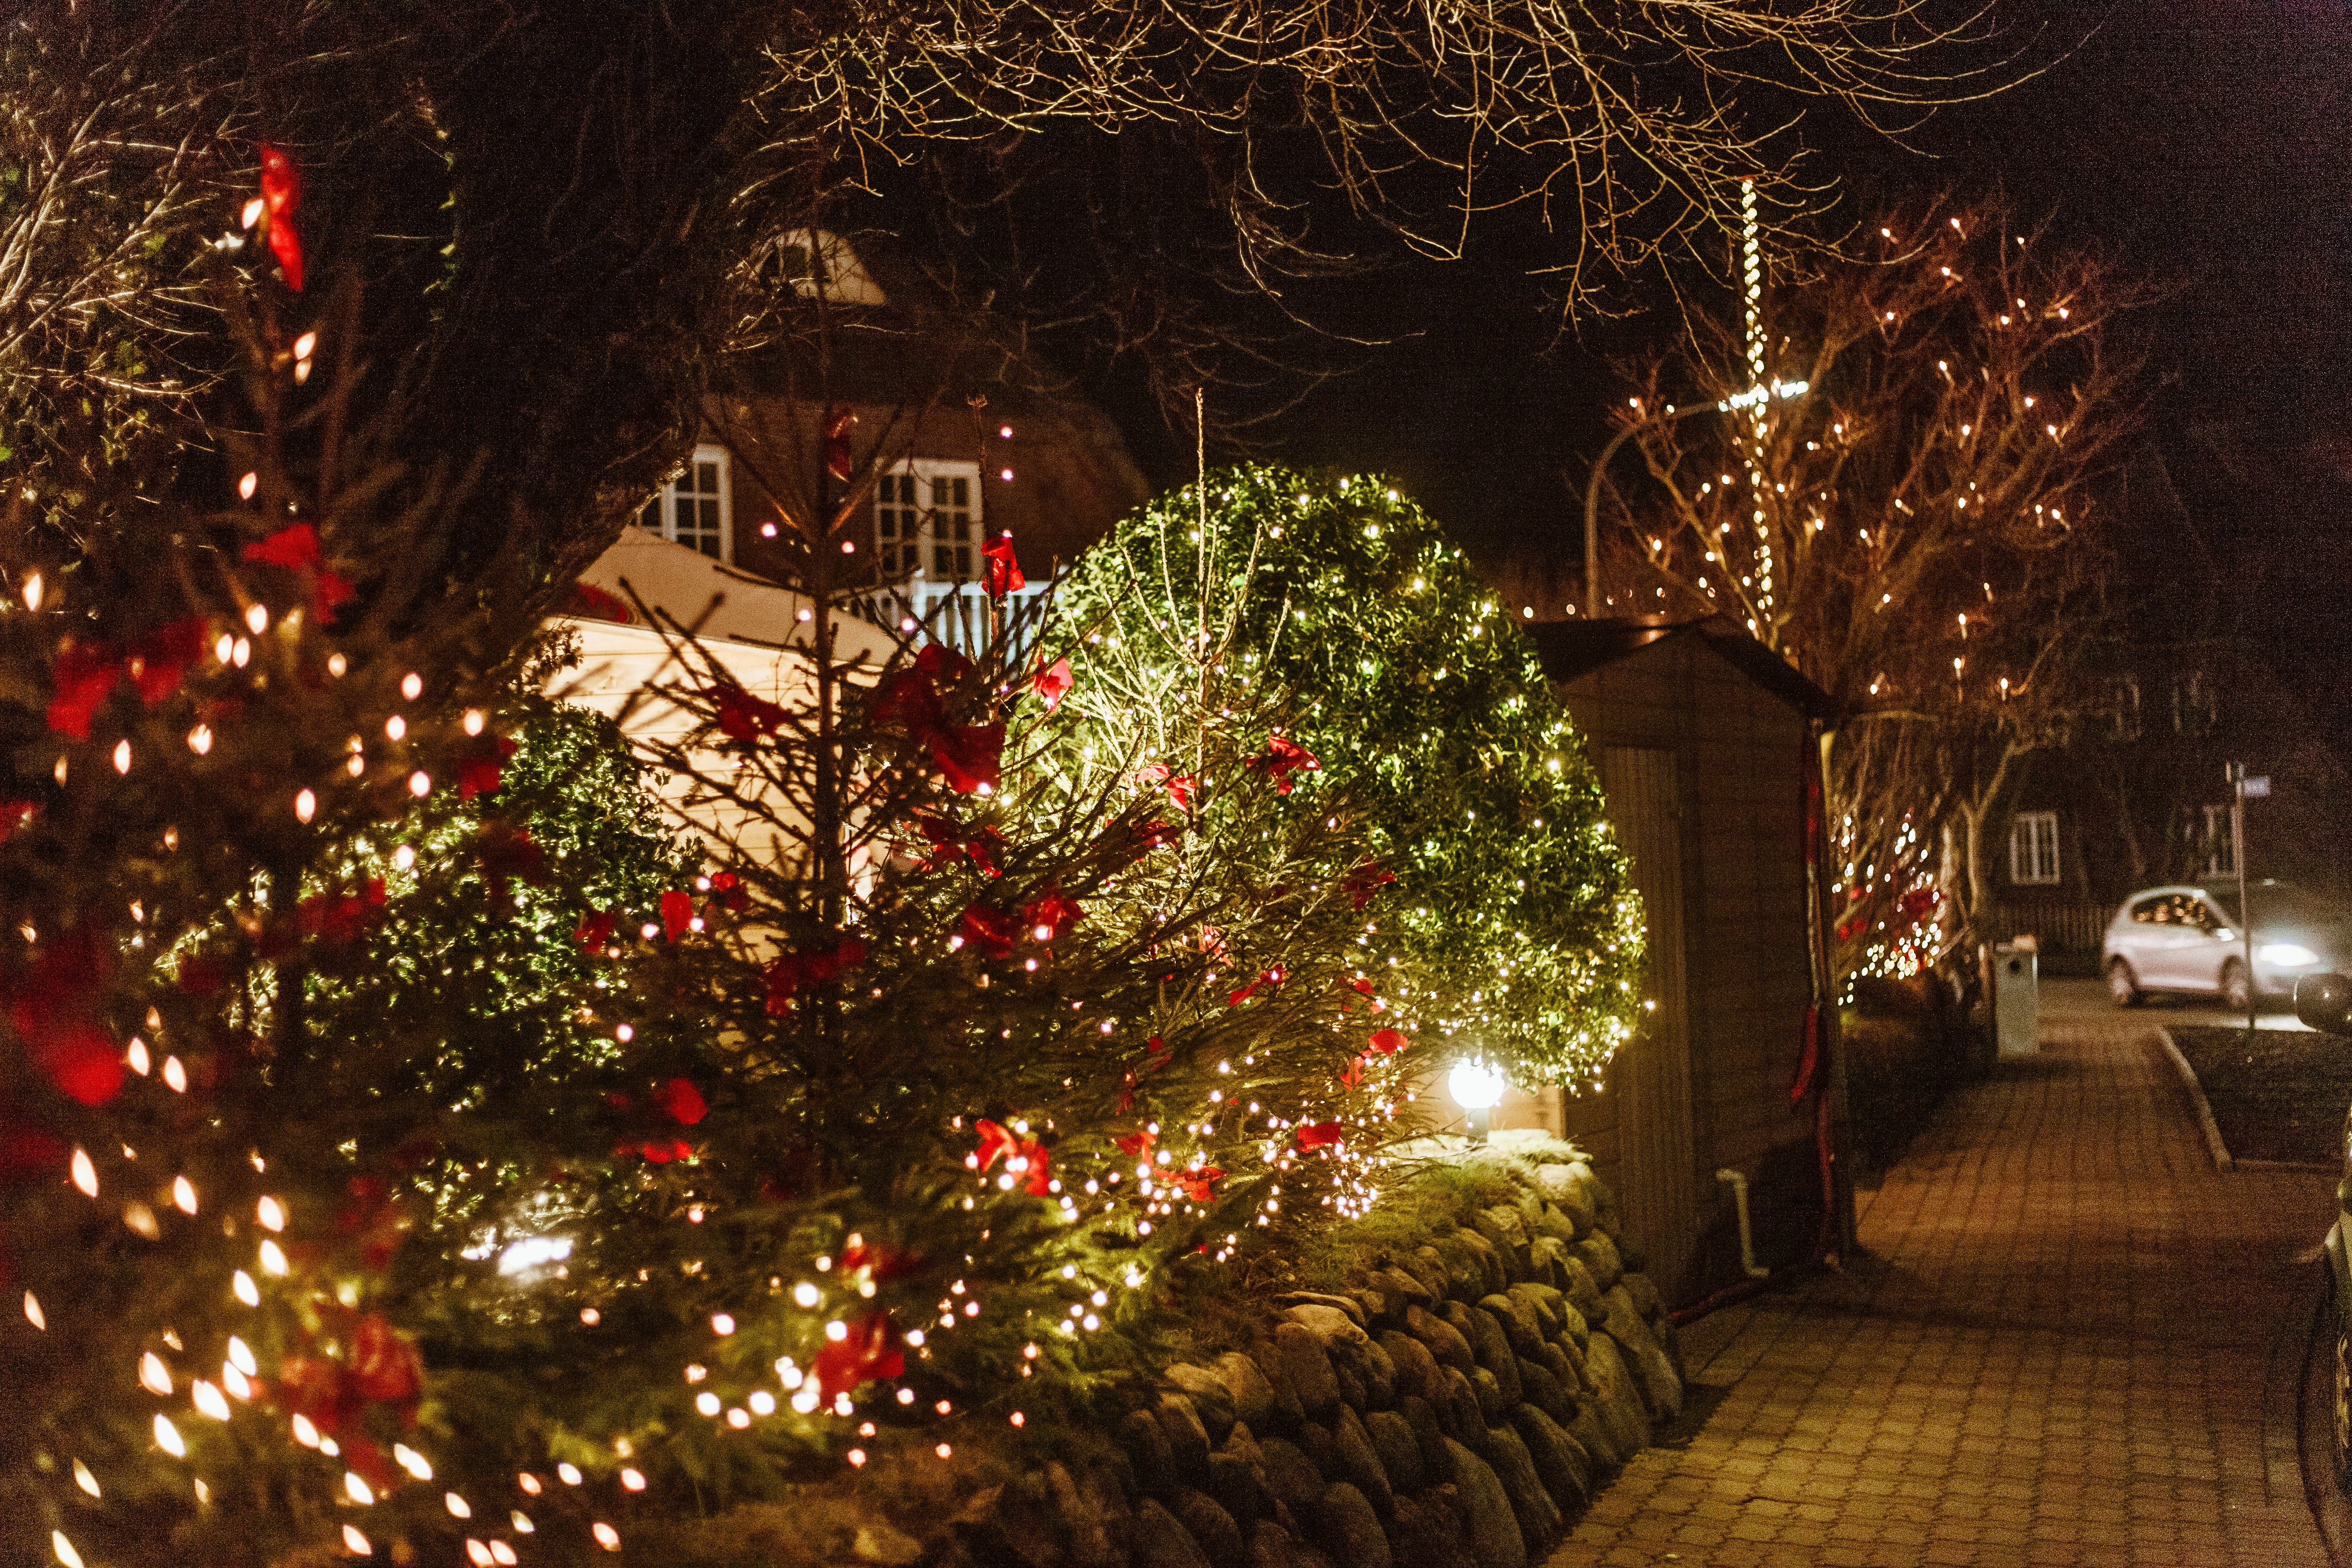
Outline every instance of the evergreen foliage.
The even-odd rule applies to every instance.
[[[1630,1031],[1641,952],[1640,913],[1590,764],[1528,641],[1429,516],[1380,479],[1249,467],[1210,475],[1204,541],[1199,494],[1189,490],[1157,501],[1084,560],[1061,592],[1062,615],[1123,655],[1116,700],[1149,721],[1205,661],[1219,679],[1294,694],[1282,722],[1324,765],[1296,776],[1305,799],[1336,788],[1361,812],[1365,847],[1397,883],[1368,932],[1381,958],[1411,976],[1415,1010],[1434,1028],[1496,1057],[1529,1084],[1591,1077]]]

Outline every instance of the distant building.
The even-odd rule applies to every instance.
[[[955,313],[921,273],[878,243],[802,231],[780,244],[772,266],[811,305],[823,331],[741,356],[725,391],[708,398],[695,449],[640,514],[638,525],[758,579],[790,584],[798,575],[783,516],[829,513],[854,498],[856,514],[847,532],[856,576],[873,588],[875,618],[892,626],[908,613],[921,618],[958,584],[982,580],[983,544],[1010,531],[1024,574],[1042,582],[1147,499],[1148,487],[1113,423],[1045,365],[992,342],[985,320]],[[836,426],[862,495],[827,471]]]

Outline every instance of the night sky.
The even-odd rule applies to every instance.
[[[1814,105],[1800,130],[1818,174],[1834,174],[1849,192],[1848,220],[1868,216],[1874,190],[1898,195],[1998,182],[2026,214],[2047,211],[2064,240],[2098,246],[2178,291],[2147,318],[2153,340],[2147,435],[2208,552],[2229,564],[2216,588],[2233,623],[2307,692],[2313,721],[2340,735],[2352,727],[2352,6],[2344,0],[2175,0],[2171,3],[2011,6],[2011,39],[2041,74],[1987,100],[1941,110],[1898,145],[1855,125],[1843,110]],[[1606,436],[1606,411],[1623,395],[1608,365],[1674,331],[1674,309],[1654,279],[1631,279],[1614,301],[1631,315],[1558,331],[1557,306],[1527,270],[1544,253],[1541,237],[1495,232],[1462,263],[1405,265],[1330,297],[1330,324],[1402,340],[1360,354],[1362,369],[1326,385],[1259,437],[1267,456],[1392,473],[1434,510],[1475,556],[1489,561],[1580,555],[1580,514],[1570,493]],[[1148,472],[1163,484],[1189,479],[1192,447],[1132,405],[1118,409]],[[2137,569],[2162,573],[2179,541],[2152,537],[2125,542],[2145,553]]]

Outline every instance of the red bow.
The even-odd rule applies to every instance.
[[[675,1121],[685,1125],[698,1124],[709,1111],[707,1102],[691,1081],[684,1078],[672,1078],[665,1088],[662,1100],[663,1107]]]
[[[951,788],[965,795],[992,790],[999,784],[1004,725],[947,725],[937,683],[961,681],[973,668],[969,659],[939,643],[926,645],[910,668],[894,672],[878,685],[872,712],[877,724],[902,729],[910,739],[926,746]]]
[[[925,870],[967,858],[984,875],[993,879],[1001,874],[993,857],[1003,846],[1003,836],[992,827],[984,826],[967,832],[946,819],[925,816],[917,816],[915,826],[934,850],[924,865]]]
[[[751,695],[736,686],[719,689],[715,694],[715,722],[720,731],[734,741],[750,743],[763,735],[773,733],[789,717],[782,706]]]
[[[11,986],[10,1022],[33,1059],[68,1096],[91,1107],[110,1100],[120,1089],[125,1070],[119,1047],[104,1026],[99,1013],[111,968],[111,946],[91,931],[68,931],[44,941],[37,949],[29,973]]]
[[[1174,774],[1166,764],[1150,763],[1140,769],[1137,776],[1139,782],[1147,784],[1163,784],[1173,804],[1180,809],[1189,812],[1192,809],[1197,781],[1193,776]]]
[[[1124,1152],[1134,1157],[1142,1158],[1155,1143],[1157,1135],[1147,1127],[1128,1137],[1117,1140],[1115,1146]]]
[[[1024,908],[1023,916],[1032,936],[1041,942],[1051,942],[1083,916],[1078,902],[1064,895],[1056,886]]]
[[[931,739],[931,755],[951,788],[962,794],[992,792],[1001,783],[1001,765],[1005,730],[1003,723],[948,727]]]
[[[1367,862],[1346,873],[1340,885],[1350,900],[1352,908],[1360,912],[1381,887],[1395,883],[1396,878],[1377,862]]]
[[[1010,957],[1015,937],[1011,917],[1003,912],[976,904],[966,908],[961,918],[959,936],[963,943],[976,947],[987,957],[1000,959]]]
[[[1341,1144],[1343,1137],[1341,1123],[1335,1120],[1320,1123],[1301,1125],[1297,1130],[1297,1138],[1301,1150],[1308,1150],[1325,1146],[1337,1147]]]
[[[267,220],[266,237],[289,288],[298,293],[303,289],[303,256],[294,217],[300,202],[301,182],[299,169],[282,152],[265,142],[259,146],[260,159],[259,190]]]
[[[870,1245],[854,1237],[840,1258],[839,1266],[845,1274],[868,1270],[876,1281],[880,1282],[911,1272],[921,1264],[919,1255],[891,1250],[878,1245]]]
[[[460,763],[458,786],[460,801],[470,799],[478,795],[493,795],[501,790],[503,761],[518,751],[518,743],[510,739],[499,736],[489,752],[468,758]]]
[[[592,911],[583,915],[573,934],[573,940],[591,955],[600,954],[612,944],[615,925],[615,914],[613,910]]]
[[[1407,1038],[1400,1030],[1391,1027],[1373,1032],[1367,1043],[1370,1048],[1385,1056],[1391,1055],[1406,1047],[1409,1043]]]
[[[1032,689],[1043,700],[1046,711],[1050,714],[1075,683],[1069,661],[1065,658],[1056,660],[1053,665],[1040,668],[1032,679]]]
[[[864,964],[870,953],[864,939],[848,935],[832,947],[787,953],[772,962],[764,971],[768,990],[766,1007],[770,1016],[781,1016],[788,1010],[791,1000],[803,986],[829,984],[849,970]]]
[[[1007,530],[995,541],[984,546],[982,552],[986,560],[986,590],[993,597],[1023,590],[1027,584],[1015,556],[1012,534]]]
[[[313,610],[321,625],[332,623],[334,607],[354,596],[354,587],[324,564],[318,533],[313,524],[303,521],[262,540],[247,544],[242,557],[251,563],[292,570],[306,570],[313,573]]]
[[[1176,1173],[1173,1178],[1176,1184],[1184,1189],[1192,1202],[1206,1205],[1214,1197],[1214,1183],[1227,1174],[1223,1169],[1210,1166]]]
[[[877,1310],[853,1327],[844,1339],[829,1342],[814,1359],[811,1369],[821,1401],[829,1404],[839,1394],[853,1392],[868,1381],[898,1378],[905,1372],[900,1333],[887,1311]]]
[[[977,1150],[978,1168],[985,1173],[1001,1155],[1008,1157],[1016,1172],[1026,1172],[1025,1190],[1033,1195],[1045,1196],[1051,1192],[1048,1173],[1050,1156],[1040,1142],[1034,1137],[1021,1138],[992,1121],[983,1118],[974,1124],[981,1140]]]
[[[1269,736],[1267,752],[1244,764],[1254,771],[1263,772],[1274,781],[1279,792],[1288,794],[1294,785],[1289,774],[1297,770],[1317,771],[1320,763],[1300,745],[1278,734]]]
[[[824,428],[827,471],[835,479],[845,481],[851,478],[854,468],[848,430],[857,421],[854,409],[845,406],[828,412]]]
[[[1228,1006],[1237,1005],[1264,988],[1279,988],[1286,977],[1286,973],[1279,965],[1267,970],[1241,988],[1228,994]]]
[[[131,679],[145,706],[153,707],[178,689],[188,669],[202,656],[205,624],[200,618],[192,618],[159,628],[120,655],[109,643],[74,643],[59,652],[54,668],[55,695],[47,718],[49,728],[77,740],[86,740],[96,712],[125,676]]]

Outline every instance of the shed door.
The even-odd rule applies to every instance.
[[[1647,932],[1646,996],[1658,1004],[1612,1067],[1621,1154],[1618,1194],[1631,1229],[1648,1252],[1653,1276],[1670,1301],[1678,1299],[1697,1239],[1691,1054],[1685,964],[1681,790],[1676,753],[1671,750],[1610,747],[1601,752],[1601,781],[1615,835],[1631,859],[1634,883],[1643,901]]]

